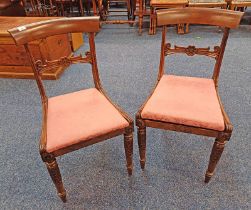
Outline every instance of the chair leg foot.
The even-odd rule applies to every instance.
[[[143,161],[140,160],[140,165],[142,170],[146,169],[145,168],[145,160]]]
[[[130,176],[132,175],[133,167],[133,135],[132,128],[129,128],[124,135],[124,145],[126,158],[127,166],[128,175]]]
[[[66,192],[63,185],[62,179],[58,165],[56,160],[55,158],[47,162],[45,162],[46,165],[51,178],[57,190],[59,196],[63,202],[66,202]]]
[[[60,193],[58,193],[58,195],[60,198],[64,203],[67,201],[66,196],[66,192],[62,194]]]
[[[208,168],[205,177],[205,182],[208,183],[213,175],[217,164],[219,161],[224,149],[226,142],[230,139],[231,133],[230,134],[226,133],[223,133],[220,137],[216,138],[211,152]]]
[[[141,169],[143,170],[145,168],[146,154],[146,127],[145,127],[143,122],[139,124],[142,124],[138,126],[137,135],[138,133],[138,144],[139,148],[140,160]]]
[[[213,174],[210,174],[210,175],[207,173],[206,173],[204,181],[205,183],[209,183],[210,180]]]

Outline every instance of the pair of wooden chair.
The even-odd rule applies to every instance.
[[[56,187],[59,196],[65,203],[66,195],[56,158],[62,155],[122,134],[124,135],[124,143],[128,174],[132,175],[133,165],[132,159],[133,153],[133,120],[109,99],[102,87],[99,77],[95,48],[94,38],[100,27],[99,17],[64,18],[22,26],[9,30],[17,45],[24,45],[33,68],[34,74],[41,96],[43,113],[42,118],[42,129],[40,143],[40,154]],[[215,141],[211,154],[205,178],[205,182],[209,181],[213,174],[224,148],[225,143],[229,140],[232,132],[232,126],[220,100],[218,92],[218,80],[223,56],[230,28],[237,28],[243,13],[227,10],[200,8],[181,8],[179,9],[162,10],[157,12],[157,18],[158,26],[163,26],[159,71],[156,85],[149,97],[136,114],[136,124],[138,128],[138,139],[141,168],[145,169],[146,151],[146,127],[158,128],[214,137]],[[68,66],[74,63],[91,63],[95,88],[87,89],[50,98],[46,96],[45,89],[42,83],[41,75],[45,69],[59,65],[64,65]],[[55,61],[45,61],[35,60],[29,48],[29,43],[35,40],[45,39],[46,37],[61,34],[72,33],[79,32],[89,33],[89,41],[90,51],[86,52],[85,56],[79,56],[65,57]],[[177,46],[171,47],[171,43],[166,43],[166,26],[172,24],[182,24],[185,23],[215,25],[225,28],[221,44],[212,48],[197,48],[193,46],[183,47]],[[189,56],[202,55],[210,57],[216,60],[212,79],[178,76],[164,74],[164,64],[165,56],[176,53],[184,53]]]

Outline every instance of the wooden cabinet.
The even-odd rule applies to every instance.
[[[22,25],[34,22],[51,19],[56,17],[0,17],[0,77],[5,78],[33,78],[33,74],[27,55],[25,51],[24,46],[16,46],[13,40],[7,31],[8,29],[16,27]],[[70,56],[72,52],[68,34],[64,34],[62,35],[58,35],[41,40],[35,41],[29,44],[31,50],[35,59],[40,59],[41,61],[58,59],[65,56]],[[63,67],[52,69],[44,72],[42,78],[45,79],[57,79],[63,73],[64,69]]]
[[[72,33],[71,36],[71,43],[73,51],[75,51],[79,49],[84,43],[83,34],[81,33]]]

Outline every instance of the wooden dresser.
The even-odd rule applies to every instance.
[[[7,31],[8,29],[12,28],[29,23],[52,19],[57,17],[0,17],[0,77],[5,78],[33,78],[33,73],[27,56],[25,51],[24,46],[16,46],[12,38]],[[34,41],[29,45],[35,59],[40,59],[41,61],[58,59],[65,56],[71,56],[72,52],[68,33],[51,37],[44,40]],[[64,69],[63,67],[52,69],[44,72],[42,78],[45,79],[57,79],[63,73]]]

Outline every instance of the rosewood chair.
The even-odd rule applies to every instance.
[[[36,81],[40,92],[42,104],[42,128],[40,142],[40,154],[56,187],[59,197],[66,203],[66,195],[56,158],[57,157],[79,149],[105,140],[123,134],[124,136],[124,143],[128,174],[131,175],[133,166],[132,162],[133,144],[133,120],[109,99],[102,87],[99,76],[96,57],[94,37],[100,28],[99,17],[80,17],[76,18],[63,18],[35,23],[22,26],[9,30],[9,32],[17,45],[23,45],[29,57],[33,70]],[[60,65],[64,65],[68,66],[75,63],[86,63],[91,64],[93,77],[95,88],[86,89],[54,97],[48,98],[45,91],[41,78],[43,71],[52,67]],[[60,34],[75,33],[80,33],[78,32],[89,33],[89,41],[90,51],[86,52],[84,58],[82,55],[69,57],[64,57],[58,60],[48,61],[35,60],[32,54],[28,44],[35,40],[42,40],[47,37]]]
[[[158,26],[162,26],[162,36],[159,71],[156,84],[151,94],[146,101],[141,107],[136,115],[136,124],[138,128],[138,141],[139,147],[141,168],[145,169],[146,153],[146,127],[158,128],[168,130],[207,136],[216,138],[210,157],[208,168],[205,177],[205,182],[208,183],[212,176],[223,151],[225,143],[230,139],[233,127],[224,109],[218,93],[218,80],[223,56],[229,33],[230,28],[236,28],[239,24],[243,13],[234,11],[210,8],[191,8],[181,8],[157,11],[157,20]],[[197,48],[193,46],[184,47],[178,46],[171,47],[171,44],[166,42],[166,26],[172,24],[184,24],[182,23],[214,25],[224,27],[224,34],[220,46],[215,46],[212,50],[209,48]],[[212,78],[203,78],[179,76],[164,74],[164,70],[165,56],[176,53],[184,53],[189,56],[200,55],[211,57],[216,61]]]

